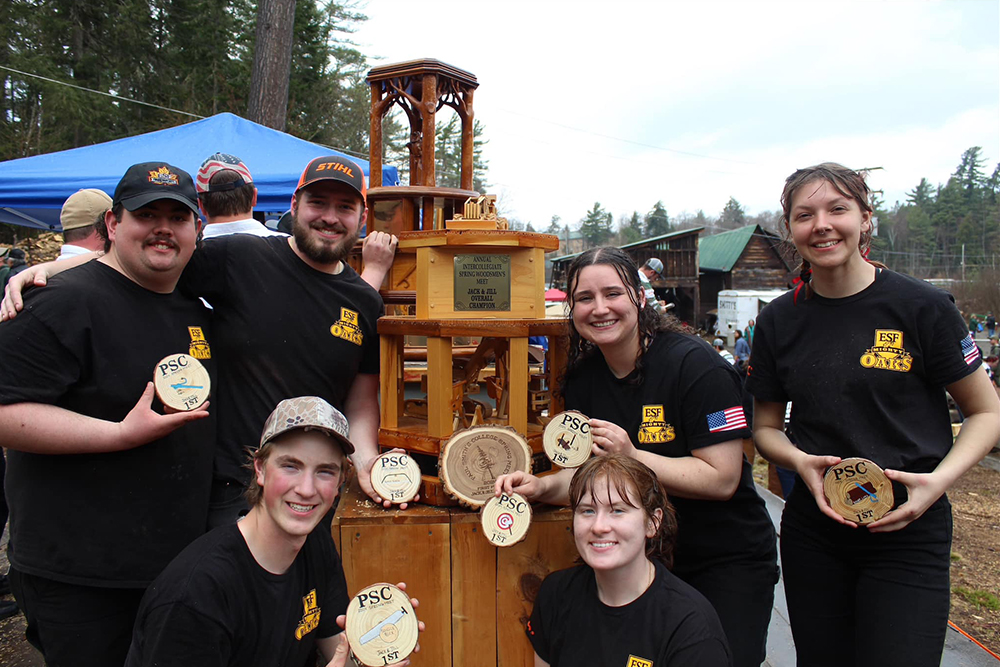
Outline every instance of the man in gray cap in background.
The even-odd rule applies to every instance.
[[[253,218],[253,209],[257,201],[257,191],[248,168],[240,158],[229,154],[217,152],[206,159],[200,167],[196,181],[200,209],[207,222],[202,236],[206,240],[232,234],[249,234],[262,237],[286,235],[268,228]]]
[[[665,309],[656,296],[653,288],[651,284],[652,280],[661,276],[663,269],[663,265],[660,259],[653,257],[646,261],[639,270],[639,276],[641,284],[644,290],[647,302],[659,313],[664,313]]]
[[[105,213],[112,207],[112,198],[100,189],[81,189],[72,195],[64,202],[60,215],[60,220],[64,241],[57,259],[61,260],[92,252],[104,250],[104,238],[98,233],[97,224],[104,225]]]

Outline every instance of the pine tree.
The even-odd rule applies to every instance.
[[[594,206],[581,221],[580,231],[584,238],[590,246],[597,246],[606,243],[613,235],[612,218],[611,214],[602,207],[599,202],[595,202]]]
[[[665,208],[662,201],[657,201],[653,208],[645,215],[645,232],[646,238],[651,238],[664,235],[671,231],[671,225]]]

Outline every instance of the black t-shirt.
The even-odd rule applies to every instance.
[[[280,400],[303,395],[319,395],[341,411],[356,374],[379,373],[379,342],[376,323],[383,310],[380,296],[347,264],[338,276],[316,271],[298,258],[289,246],[287,236],[261,238],[242,234],[211,239],[193,256],[178,285],[185,293],[204,297],[212,305],[220,377],[217,395],[219,422],[215,477],[245,485],[249,480],[246,449],[257,444],[265,420]]]
[[[623,428],[637,448],[667,457],[687,457],[696,449],[750,436],[742,405],[742,388],[738,373],[712,348],[699,338],[671,332],[657,333],[643,359],[643,382],[637,385],[632,382],[636,372],[621,379],[615,378],[599,351],[586,359],[567,376],[565,405],[591,417],[613,422]],[[754,489],[750,464],[743,460],[740,484],[733,496],[727,501],[700,500],[670,496],[677,513],[679,529],[674,568],[679,575],[733,560],[773,560],[775,537],[764,503]]]
[[[944,387],[969,375],[981,365],[981,356],[949,294],[920,280],[882,269],[872,284],[857,294],[841,299],[828,299],[817,295],[794,302],[791,291],[770,303],[758,317],[747,388],[758,400],[792,404],[790,423],[800,449],[810,454],[870,458],[882,467],[913,472],[930,472],[951,449],[952,435]]]
[[[215,419],[211,417],[185,425],[164,438],[127,451],[76,455],[47,455],[8,451],[6,491],[11,511],[9,557],[15,567],[27,573],[75,584],[114,587],[146,587],[180,550],[204,532],[211,481]],[[25,309],[16,319],[0,324],[0,403],[42,402],[103,420],[120,422],[136,404],[162,357],[181,352],[198,356],[214,378],[214,341],[208,328],[209,313],[199,302],[176,293],[160,294],[148,291],[104,263],[91,262],[53,277],[47,288],[25,292]]]
[[[190,545],[166,569],[147,590],[139,609],[126,667],[213,667],[258,665],[272,667],[301,667],[314,648],[316,639],[329,637],[341,632],[335,622],[337,616],[346,613],[348,598],[343,570],[333,542],[320,527],[311,533],[287,572],[277,575],[264,570],[254,559],[236,523],[216,528]]]
[[[733,664],[730,650],[716,613],[709,602],[693,588],[668,571],[662,563],[656,562],[654,581],[647,590],[634,601],[621,607],[609,607],[599,600],[594,571],[588,566],[582,565],[552,573],[542,582],[526,631],[536,653],[553,667],[598,665],[612,667],[651,665],[655,667],[725,667]]]

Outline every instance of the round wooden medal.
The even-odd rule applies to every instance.
[[[593,441],[588,418],[580,412],[570,410],[555,415],[545,427],[543,435],[543,447],[546,454],[554,463],[564,468],[576,468],[586,462],[591,455]]]
[[[375,667],[402,661],[413,651],[418,639],[418,621],[410,601],[405,592],[395,586],[385,583],[377,583],[365,587],[351,600],[346,613],[346,633],[352,651],[359,661],[365,665]]]
[[[395,504],[410,502],[418,494],[421,483],[421,473],[418,465],[412,457],[402,452],[389,452],[376,457],[371,469],[371,484],[375,491],[383,498]]]
[[[439,473],[445,489],[462,503],[473,508],[481,508],[489,498],[494,497],[496,480],[499,476],[519,470],[528,473],[531,469],[531,451],[525,439],[511,427],[484,425],[456,432],[440,451]]]
[[[894,499],[892,485],[880,467],[872,461],[862,458],[848,458],[829,468],[824,476],[824,492],[832,508],[847,520],[860,524],[867,524],[879,520],[893,507]]]
[[[157,365],[154,372],[154,385],[157,395],[165,406],[181,411],[189,411],[198,408],[208,399],[211,388],[210,376],[201,362],[188,354],[178,353],[163,358]]]
[[[508,494],[502,493],[499,497],[495,496],[489,499],[481,510],[481,522],[484,534],[491,543],[499,547],[509,547],[522,540],[526,534],[530,525],[532,513],[530,503],[522,496],[516,493]]]

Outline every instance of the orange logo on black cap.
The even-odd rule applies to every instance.
[[[330,162],[326,163],[323,163],[316,165],[315,170],[318,172],[328,170],[344,172],[349,178],[354,178],[351,168],[339,162]]]
[[[162,166],[157,170],[153,170],[149,171],[148,181],[154,184],[168,186],[176,186],[180,183],[177,175],[170,172],[166,166]]]

